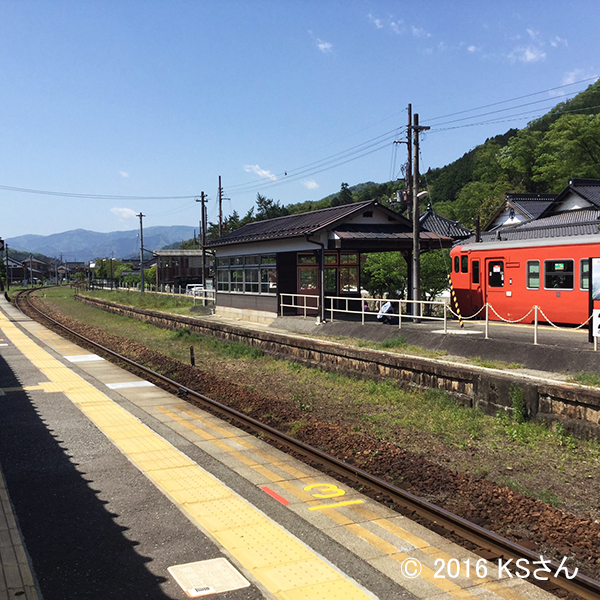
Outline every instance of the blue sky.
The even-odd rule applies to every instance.
[[[44,235],[79,228],[105,232],[138,228],[137,212],[145,214],[144,225],[198,225],[199,207],[193,197],[207,193],[209,220],[216,222],[218,175],[223,179],[225,216],[235,209],[242,216],[255,202],[257,191],[284,204],[318,199],[339,190],[341,183],[382,182],[401,176],[406,146],[391,143],[405,138],[408,103],[420,117],[420,124],[432,126],[421,141],[421,172],[450,163],[491,136],[519,127],[587,87],[600,70],[599,8],[596,1],[462,1],[195,0],[94,0],[0,0],[0,237],[8,238],[28,233]],[[73,196],[26,193],[15,189],[65,193]]]

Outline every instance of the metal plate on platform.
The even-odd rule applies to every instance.
[[[184,591],[189,598],[196,598],[243,588],[251,585],[225,558],[217,558],[208,560],[169,567],[168,571]]]
[[[103,361],[104,359],[100,356],[93,354],[89,355],[80,355],[64,356],[68,361],[74,363],[84,362]]]
[[[155,387],[154,384],[148,381],[142,380],[141,381],[137,380],[138,381],[133,381],[116,383],[112,383],[106,384],[108,388],[114,390],[131,388],[148,387]]]

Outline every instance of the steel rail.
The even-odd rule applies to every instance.
[[[410,513],[414,513],[449,532],[454,534],[497,556],[516,561],[523,558],[531,564],[541,559],[541,555],[406,491],[398,488],[383,480],[286,434],[249,416],[208,397],[120,354],[90,339],[62,324],[44,313],[30,302],[29,296],[33,290],[27,290],[19,295],[25,294],[29,308],[62,330],[104,353],[177,391],[178,395],[195,401],[209,408],[228,419],[232,419],[256,432],[264,435],[278,444],[286,446],[311,461],[317,461],[343,478],[353,480],[357,483],[386,496],[394,503]],[[547,573],[549,583],[575,594],[586,600],[600,600],[600,582],[580,573],[570,580],[561,569],[559,578]],[[544,559],[553,573],[558,572],[559,566],[556,562]]]

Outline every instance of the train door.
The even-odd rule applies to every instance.
[[[484,297],[485,301],[494,307],[497,312],[501,312],[502,308],[505,304],[504,300],[506,296],[505,283],[505,272],[506,264],[504,258],[493,258],[491,259],[485,259],[486,268],[484,286]]]

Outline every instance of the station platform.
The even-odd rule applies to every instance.
[[[420,599],[469,599],[542,600],[554,597],[521,579],[504,577],[491,562],[483,575],[473,567],[482,559],[315,469],[66,340],[26,317],[0,298],[0,509],[0,600],[18,598],[54,600],[127,598],[132,599],[175,599],[210,597],[234,600],[266,598],[287,600]],[[440,566],[453,563],[460,570],[440,572]]]

